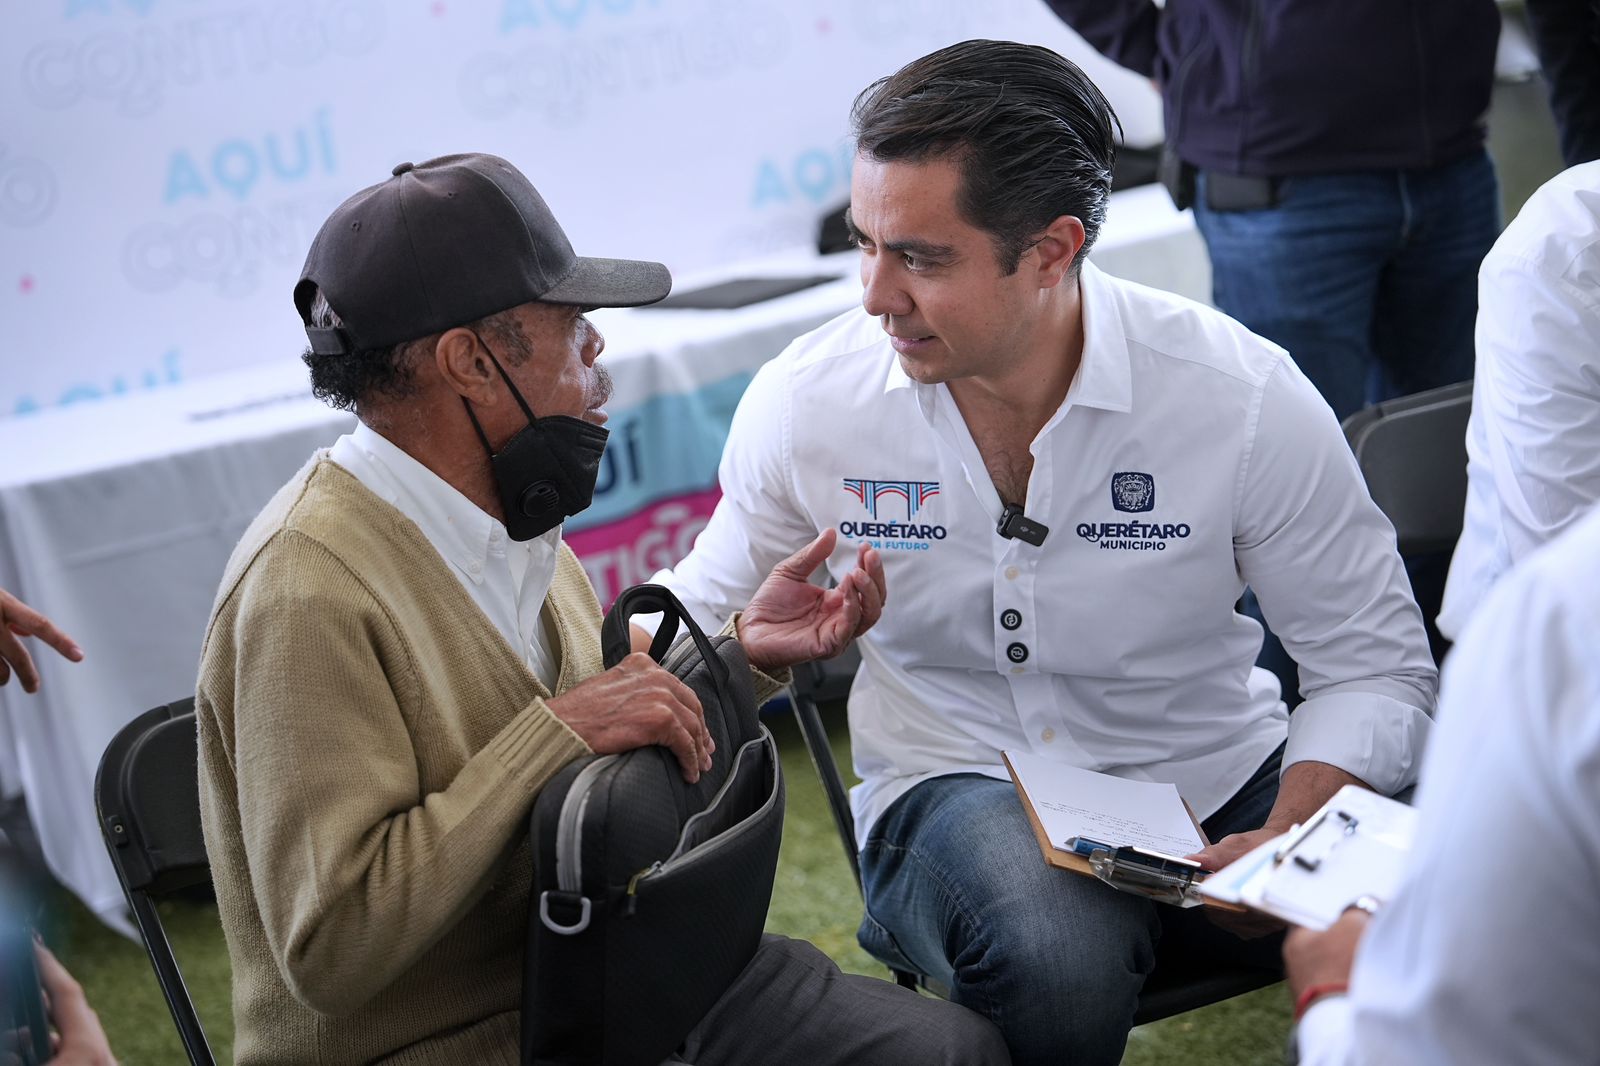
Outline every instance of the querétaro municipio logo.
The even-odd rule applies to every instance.
[[[1113,506],[1116,510],[1124,512],[1147,512],[1153,510],[1155,505],[1155,487],[1153,478],[1149,473],[1135,472],[1118,472],[1113,474],[1110,483]]]

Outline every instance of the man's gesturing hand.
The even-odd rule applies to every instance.
[[[883,563],[877,550],[863,543],[857,551],[857,564],[834,589],[823,589],[809,583],[809,576],[829,557],[837,542],[837,531],[829,528],[801,550],[778,564],[758,589],[739,619],[738,636],[752,665],[762,669],[780,669],[811,660],[839,655],[853,638],[867,631],[879,620],[887,595]]]
[[[666,746],[679,760],[685,780],[695,783],[704,770],[710,770],[714,744],[705,726],[703,710],[694,692],[644,653],[629,654],[619,664],[547,701],[548,708],[599,754],[613,754],[651,745]]]

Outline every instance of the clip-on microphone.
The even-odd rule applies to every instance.
[[[1041,523],[1026,517],[1020,504],[1006,503],[997,527],[998,534],[1009,539],[1018,539],[1037,547],[1042,546],[1049,532],[1049,528]]]

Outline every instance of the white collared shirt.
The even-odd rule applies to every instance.
[[[880,545],[890,593],[882,619],[860,642],[864,662],[850,697],[852,748],[862,785],[852,793],[859,840],[899,794],[931,776],[968,771],[1005,779],[1000,751],[1013,748],[1124,777],[1173,782],[1202,818],[1219,809],[1288,734],[1285,764],[1310,759],[1332,762],[1387,792],[1411,783],[1428,725],[1437,677],[1388,522],[1372,503],[1330,409],[1281,350],[1201,304],[1106,276],[1089,264],[1081,274],[1085,339],[1082,363],[1063,404],[1034,440],[1025,514],[1051,530],[1041,548],[995,534],[1002,504],[948,390],[908,380],[877,320],[855,310],[803,337],[758,373],[738,408],[719,472],[724,497],[688,559],[661,575],[704,624],[716,624],[744,605],[774,564],[830,525],[844,534],[827,567],[836,578],[851,569],[862,538]],[[1274,679],[1252,667],[1260,642],[1260,626],[1233,609],[1247,581],[1254,587],[1274,628],[1299,661],[1306,700],[1288,725]]]
[[[1573,168],[1548,181],[1528,201],[1488,254],[1480,268],[1475,377],[1467,440],[1469,487],[1463,532],[1454,555],[1438,624],[1445,636],[1458,635],[1492,584],[1519,560],[1572,524],[1600,497],[1600,165],[1600,160]]]
[[[444,560],[483,613],[545,686],[553,689],[559,673],[542,608],[554,577],[561,526],[527,542],[510,541],[504,526],[420,462],[362,422],[353,431],[337,440],[330,450],[331,459],[414,522]]]
[[[1348,998],[1320,999],[1300,1022],[1301,1066],[1503,1066],[1595,1063],[1600,1053],[1600,955],[1594,939],[1600,923],[1600,675],[1600,510],[1591,510],[1575,527],[1525,561],[1492,591],[1446,662],[1438,725],[1423,766],[1415,849],[1400,888],[1368,926],[1357,955]]]

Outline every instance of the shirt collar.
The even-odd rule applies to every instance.
[[[1105,275],[1085,260],[1080,271],[1079,286],[1084,341],[1081,361],[1061,410],[1074,405],[1124,412],[1131,410],[1131,369],[1126,337],[1115,295]],[[929,411],[937,386],[920,386],[905,373],[891,347],[883,391],[886,395],[903,389],[914,389],[925,413]],[[886,335],[881,342],[886,346],[889,342]]]
[[[352,443],[362,450],[387,476],[390,483],[390,502],[413,521],[444,558],[463,571],[476,585],[485,579],[485,566],[492,546],[506,544],[505,526],[478,507],[453,486],[388,439],[360,422],[351,435]]]
[[[1084,343],[1080,366],[1068,391],[1064,407],[1076,405],[1126,412],[1132,409],[1131,366],[1126,336],[1116,295],[1108,278],[1090,262],[1084,261],[1078,274]]]

